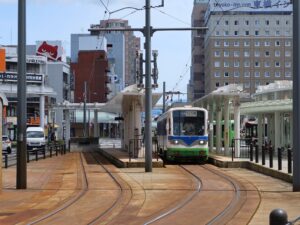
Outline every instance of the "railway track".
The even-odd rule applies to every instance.
[[[254,202],[246,198],[255,195],[259,198],[257,191],[247,191],[243,183],[234,179],[231,177],[208,165],[186,165],[184,166],[180,166],[183,170],[190,174],[200,185],[195,190],[192,195],[182,202],[180,202],[177,206],[145,223],[145,225],[152,224],[185,224],[210,225],[225,224],[240,225],[249,223],[259,204],[259,200]],[[247,202],[254,207],[249,211],[250,207],[248,207]]]
[[[81,176],[80,181],[81,185],[80,190],[77,195],[68,200],[66,203],[37,219],[27,224],[66,224],[66,221],[75,221],[71,224],[107,224],[122,212],[127,205],[132,201],[133,192],[131,186],[115,172],[110,172],[115,168],[111,165],[103,165],[107,162],[96,153],[80,153],[80,164],[79,168]],[[96,174],[99,178],[104,176],[106,185],[100,185],[104,188],[98,188],[99,186],[93,181]],[[103,207],[103,201],[97,201],[98,197],[93,197],[97,192],[104,198],[105,193],[109,191],[110,198],[106,198],[106,202]],[[113,168],[108,169],[109,166]],[[109,186],[108,190],[105,189]]]

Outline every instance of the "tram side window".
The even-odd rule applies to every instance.
[[[158,122],[157,125],[157,134],[160,135],[166,135],[166,119],[163,120]]]

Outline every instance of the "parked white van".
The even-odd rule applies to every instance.
[[[31,149],[35,147],[44,147],[46,144],[46,139],[44,129],[41,127],[28,127],[26,131],[27,139],[27,149]]]

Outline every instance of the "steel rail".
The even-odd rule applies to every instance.
[[[74,197],[58,208],[34,221],[27,224],[27,225],[31,225],[36,224],[45,220],[66,209],[72,205],[84,196],[88,190],[88,182],[85,168],[83,164],[82,153],[80,153],[80,161],[81,175],[83,179],[83,187],[79,193]]]
[[[197,181],[197,186],[195,191],[188,197],[182,202],[175,207],[164,213],[149,221],[145,223],[144,224],[144,225],[148,225],[164,218],[174,213],[178,210],[182,208],[194,199],[199,192],[200,192],[202,187],[202,183],[201,179],[194,174],[193,173],[182,166],[180,165],[179,167],[183,169],[186,172],[193,176]]]

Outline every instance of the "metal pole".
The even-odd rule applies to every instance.
[[[87,93],[87,83],[85,80],[84,85],[84,102],[83,113],[83,117],[84,133],[84,137],[87,137],[87,131],[86,116],[86,109]]]
[[[293,151],[294,149],[293,156],[293,191],[298,192],[300,191],[300,148],[299,150],[300,144],[300,140],[299,136],[300,130],[300,121],[299,117],[300,109],[299,110],[300,104],[300,90],[299,92],[300,84],[299,74],[300,72],[300,64],[296,62],[300,56],[299,51],[300,51],[299,47],[300,37],[299,21],[300,19],[299,15],[300,9],[300,5],[299,1],[293,1],[293,50],[294,48],[293,55],[294,62],[293,65],[293,119],[294,123],[293,128]]]
[[[26,140],[26,118],[27,114],[26,83],[26,0],[19,0],[18,3],[18,82],[17,89],[18,87],[17,94],[18,99],[17,108],[17,146],[17,162],[16,189],[27,189],[27,170],[26,155],[27,151]]]
[[[166,84],[167,83],[163,82],[163,108],[162,113],[166,112],[165,111],[165,104],[166,98],[165,100],[166,95],[165,97],[166,88]]]
[[[150,0],[146,0],[146,13],[145,40],[145,51],[146,55],[145,58],[146,62],[145,81],[145,172],[152,172],[152,153],[151,122],[152,99],[152,92],[151,71],[151,29],[150,22],[151,24],[150,17]]]

